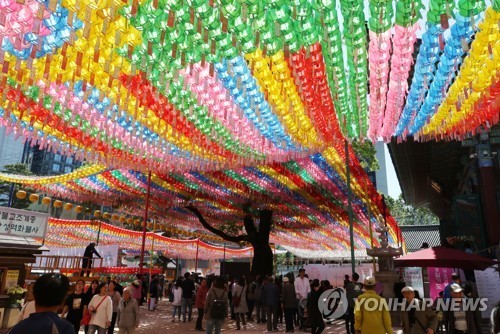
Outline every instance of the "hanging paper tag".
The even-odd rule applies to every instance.
[[[446,30],[447,29],[449,28],[449,24],[448,15],[446,14],[441,14],[440,19],[442,29]]]
[[[469,46],[466,39],[465,38],[461,38],[460,41],[461,42],[461,46],[464,52],[468,52],[469,50]]]

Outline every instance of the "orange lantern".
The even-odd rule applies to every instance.
[[[110,213],[106,212],[103,214],[103,218],[106,219],[110,219],[111,216]]]
[[[113,221],[114,220],[118,220],[119,219],[119,215],[115,214],[113,214],[111,216]]]
[[[47,205],[49,205],[51,202],[51,198],[49,197],[43,197],[42,200],[42,204]]]
[[[94,211],[94,215],[96,218],[100,218],[102,215],[101,211],[100,210],[96,210]]]
[[[125,223],[126,221],[126,217],[125,216],[121,216],[120,215],[119,220],[121,223]]]
[[[61,202],[63,201],[57,200],[55,201],[54,201],[53,205],[55,208],[59,208],[62,207],[63,203]]]
[[[78,213],[82,213],[83,211],[83,207],[81,206],[76,206],[75,208],[75,212]]]
[[[27,193],[25,191],[21,190],[19,191],[17,191],[16,196],[18,199],[22,199],[26,198]]]
[[[67,203],[64,205],[64,209],[67,211],[68,211],[72,210],[73,206],[73,204],[71,203]]]
[[[133,224],[134,221],[133,218],[127,218],[126,221],[128,224]]]
[[[39,195],[37,194],[30,194],[29,199],[32,203],[37,202],[39,199]]]

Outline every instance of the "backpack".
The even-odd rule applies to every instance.
[[[215,294],[215,299],[214,299],[210,309],[210,317],[213,319],[218,319],[220,320],[225,318],[227,309],[225,301],[218,297],[215,291],[216,290],[213,290],[214,296]],[[224,291],[222,295],[221,297],[223,297],[224,293]]]

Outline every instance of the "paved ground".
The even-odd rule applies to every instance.
[[[137,331],[137,334],[149,334],[172,333],[176,334],[187,333],[205,333],[201,332],[195,331],[195,324],[197,311],[193,308],[193,321],[184,323],[182,322],[177,322],[173,323],[172,320],[169,303],[164,300],[160,302],[156,311],[148,311],[143,307],[141,307],[141,323]],[[223,332],[226,333],[244,334],[249,333],[264,333],[267,329],[265,324],[257,324],[254,322],[247,323],[246,330],[236,330],[235,320],[227,319],[223,327]],[[324,334],[345,333],[345,326],[343,321],[336,321],[331,325],[327,325]],[[285,333],[285,324],[278,324],[278,333]],[[296,329],[296,333],[304,333],[304,331]],[[83,334],[83,330],[78,333]],[[116,329],[114,333],[118,333]],[[306,333],[311,331],[309,329]],[[205,324],[203,326],[205,329]]]

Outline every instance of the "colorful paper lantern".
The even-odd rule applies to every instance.
[[[26,197],[27,193],[25,191],[21,190],[19,191],[17,191],[16,194],[16,198],[21,199],[27,198]]]
[[[42,200],[42,204],[47,205],[49,205],[51,202],[52,201],[50,197],[43,197]]]
[[[75,212],[78,213],[82,213],[83,211],[83,207],[81,206],[76,206],[75,208]]]
[[[67,211],[69,211],[73,209],[73,204],[71,203],[67,203],[64,205],[64,209]]]
[[[29,199],[32,203],[40,201],[39,200],[39,195],[37,194],[30,194]]]
[[[54,200],[53,206],[56,208],[61,208],[63,204],[62,201],[58,200],[56,200],[55,202]]]

